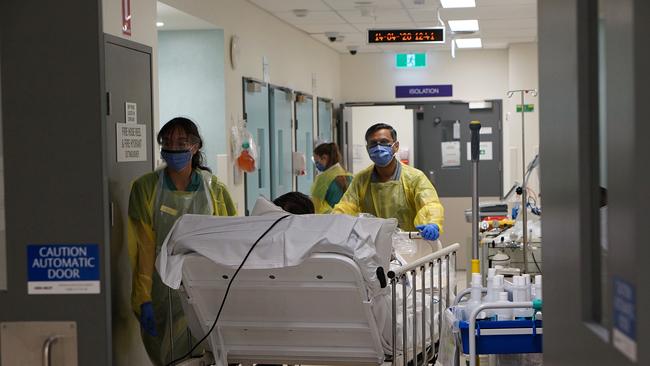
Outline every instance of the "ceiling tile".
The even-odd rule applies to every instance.
[[[492,38],[484,40],[484,43],[505,43],[509,44],[516,43],[520,43],[535,42],[537,39],[537,37],[523,36],[507,36],[509,37]]]
[[[333,31],[343,33],[353,33],[358,32],[358,29],[351,25],[347,24],[299,24],[295,26],[306,32],[311,34],[322,33]]]
[[[376,10],[373,17],[365,17],[361,15],[360,11],[356,10],[339,11],[338,13],[347,21],[351,23],[390,23],[411,22],[411,19],[405,9],[394,9],[392,10]]]
[[[346,22],[343,19],[333,11],[320,11],[318,12],[310,12],[304,17],[297,17],[291,12],[279,12],[273,14],[288,23],[296,25],[301,24],[342,24]]]
[[[490,38],[496,38],[519,37],[537,37],[537,30],[533,28],[527,28],[529,29],[505,30],[481,30],[478,34],[482,37],[487,39]]]
[[[347,45],[359,45],[359,53],[374,52],[443,51],[448,52],[451,43],[431,45],[366,45],[367,28],[410,28],[439,26],[437,12],[440,0],[424,0],[424,4],[416,5],[414,0],[248,0],[286,22],[309,34],[320,42],[343,54],[348,54]],[[534,42],[537,38],[537,0],[477,0],[478,8],[440,9],[440,14],[444,21],[452,20],[479,19],[480,31],[476,34],[483,39],[484,48],[505,48],[509,43]],[[345,36],[345,41],[332,43],[323,34],[329,31],[336,31]],[[296,17],[292,10],[298,8],[309,9],[307,16],[302,18]],[[362,16],[360,6],[372,6],[372,16]]]
[[[322,0],[336,10],[358,10],[359,7],[367,6],[371,6],[377,9],[401,9],[402,7],[400,0],[334,0]]]
[[[402,0],[402,5],[403,3],[404,7],[410,10],[433,10],[437,9],[440,5],[440,4],[439,0],[425,0],[424,4],[420,5],[416,4],[414,0]]]
[[[459,8],[441,9],[441,16],[445,19],[477,19],[481,20],[496,19],[537,18],[537,7],[533,4],[529,5],[494,6],[480,6],[476,8]]]
[[[331,10],[327,5],[320,0],[248,0],[261,8],[273,13],[278,12],[283,12],[290,11],[294,9],[306,9],[312,11],[327,11]]]
[[[412,18],[415,22],[420,22],[437,21],[438,17],[437,16],[437,10],[420,10],[416,11],[410,11],[410,14]]]
[[[488,19],[484,20],[480,20],[481,29],[490,30],[509,30],[527,28],[537,28],[537,18],[514,18],[512,19],[492,20]]]
[[[367,29],[391,29],[410,28],[414,27],[414,24],[409,22],[410,23],[389,23],[375,24],[377,23],[369,24],[365,24],[359,23],[354,25],[361,33],[367,34]]]
[[[537,1],[538,0],[479,0],[477,5],[481,6],[487,6],[504,5],[508,6],[517,5],[535,5],[536,7]]]
[[[367,42],[367,35],[364,33],[357,32],[353,33],[347,33],[341,34],[344,36],[343,43],[349,45],[351,44],[356,45],[366,44]]]
[[[337,52],[346,54],[350,52],[347,47],[351,45],[344,42],[333,42],[335,43],[330,42],[324,36],[320,35],[312,35],[312,37],[327,46],[337,51]],[[357,46],[358,53],[378,52],[382,52],[383,51],[376,46],[363,43],[353,45]]]

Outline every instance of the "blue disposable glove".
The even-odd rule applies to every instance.
[[[420,225],[415,228],[421,232],[421,236],[426,240],[433,241],[437,240],[439,237],[439,226],[436,224],[428,224],[424,225]]]
[[[146,302],[141,304],[140,324],[142,329],[151,336],[155,337],[158,335],[156,330],[154,313],[153,309],[152,302]]]

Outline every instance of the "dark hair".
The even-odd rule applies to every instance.
[[[327,155],[329,158],[329,160],[327,168],[341,162],[342,158],[337,144],[333,142],[329,143],[323,143],[319,145],[313,150],[313,154],[318,156]]]
[[[397,141],[397,133],[395,129],[391,126],[385,123],[377,123],[368,128],[368,129],[365,134],[365,138],[366,142],[367,142],[370,136],[378,130],[387,129],[389,130],[394,141]]]
[[[195,169],[197,168],[202,170],[211,171],[205,164],[205,158],[201,150],[204,145],[196,124],[188,118],[182,117],[175,117],[166,123],[160,130],[157,136],[157,141],[159,144],[163,144],[163,139],[171,135],[176,129],[182,130],[190,137],[195,139],[197,141],[199,150],[192,156],[192,168]]]
[[[306,195],[300,192],[289,192],[273,200],[274,204],[280,207],[285,211],[290,213],[299,215],[306,214],[314,214],[315,210],[314,206],[310,198]]]

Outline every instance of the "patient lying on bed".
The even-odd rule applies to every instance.
[[[309,214],[315,214],[315,209],[313,203],[310,198],[306,195],[300,192],[289,192],[273,200],[273,203],[287,212],[298,215]]]

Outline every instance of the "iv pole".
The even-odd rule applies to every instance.
[[[522,243],[524,266],[523,273],[528,273],[527,243],[528,230],[527,225],[527,200],[526,165],[525,142],[525,109],[524,98],[526,94],[529,94],[535,98],[538,94],[536,89],[521,89],[519,90],[512,90],[507,93],[508,98],[512,98],[516,93],[520,93],[521,103],[521,129],[522,133],[521,137],[522,149],[522,207],[521,205],[522,213]]]

